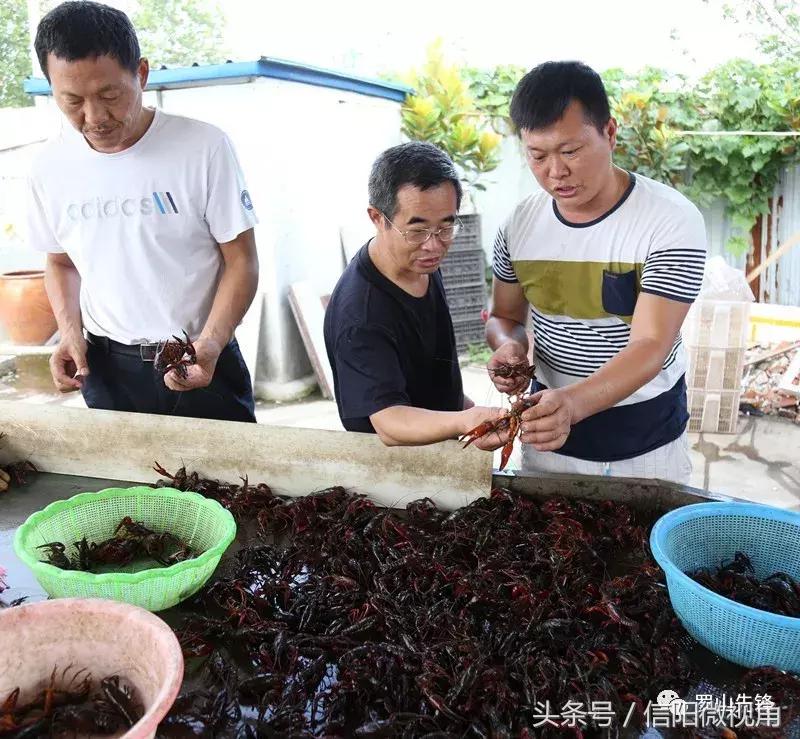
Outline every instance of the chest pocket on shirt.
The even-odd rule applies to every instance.
[[[602,281],[602,302],[603,308],[607,313],[622,316],[631,316],[635,308],[637,297],[637,288],[636,269],[620,273],[604,269]]]

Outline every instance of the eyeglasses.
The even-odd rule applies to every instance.
[[[410,229],[403,231],[396,227],[394,223],[384,214],[384,216],[393,228],[401,234],[409,245],[416,246],[420,246],[424,244],[433,236],[437,236],[442,243],[447,244],[452,242],[462,227],[462,223],[457,219],[453,224],[434,230],[426,228],[418,229]]]

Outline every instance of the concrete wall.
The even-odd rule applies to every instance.
[[[485,175],[482,181],[487,187],[487,191],[476,193],[477,212],[481,213],[482,238],[483,248],[491,265],[493,243],[498,230],[517,203],[539,188],[522,154],[519,141],[516,137],[508,136],[503,141],[501,152],[501,163],[497,169]]]
[[[0,109],[0,272],[41,268],[44,263],[44,255],[35,253],[28,249],[25,242],[26,220],[26,179],[33,159],[45,140],[57,130],[60,122],[48,105],[42,101],[39,105],[25,108],[10,108]]]

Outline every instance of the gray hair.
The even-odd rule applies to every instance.
[[[397,207],[397,193],[403,185],[412,185],[424,191],[447,182],[452,183],[456,191],[458,209],[461,203],[463,192],[457,171],[450,157],[443,151],[431,143],[418,141],[412,141],[391,148],[383,152],[374,162],[369,179],[368,192],[370,205],[378,210],[390,219],[394,217]]]

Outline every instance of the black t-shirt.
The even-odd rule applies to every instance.
[[[341,421],[348,431],[375,432],[368,416],[388,407],[399,405],[446,411],[462,410],[464,398],[454,334],[440,273],[436,271],[430,276],[427,294],[420,298],[411,296],[380,273],[373,263],[366,244],[354,257],[337,283],[326,310],[324,329],[325,344],[333,374],[335,395]]]

